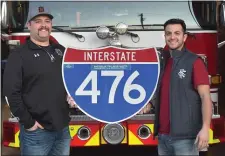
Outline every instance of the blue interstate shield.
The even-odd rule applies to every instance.
[[[118,48],[114,47],[103,47],[105,48],[91,49],[81,49],[67,48],[63,58],[62,71],[64,82],[64,84],[68,94],[72,97],[78,106],[79,109],[92,118],[105,123],[114,123],[121,122],[130,118],[136,114],[149,102],[155,91],[158,81],[160,65],[158,56],[155,48],[131,49]]]

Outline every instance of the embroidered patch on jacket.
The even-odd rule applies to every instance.
[[[182,69],[180,69],[180,72],[179,70],[178,75],[180,78],[181,79],[185,78],[186,74],[186,70]]]
[[[63,54],[61,50],[59,49],[55,49],[55,51],[59,56],[63,56]]]

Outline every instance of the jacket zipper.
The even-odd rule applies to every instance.
[[[178,63],[180,61],[175,59],[175,58],[172,58],[172,62],[173,60],[172,64],[172,68],[171,72],[172,70],[170,77],[170,85],[169,96],[169,100],[170,114],[170,135],[173,136],[174,136],[172,129],[172,115],[171,117],[172,111],[172,103],[171,99],[172,87],[173,86],[172,83],[174,73],[174,69]]]

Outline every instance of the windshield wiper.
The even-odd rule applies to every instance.
[[[76,29],[74,30],[79,29],[77,30],[81,29],[79,30],[84,29],[96,29],[100,27],[101,26],[85,26],[83,27],[71,27],[71,29]],[[112,28],[116,26],[113,25],[103,25],[109,28]]]
[[[69,34],[77,38],[80,42],[84,42],[85,41],[85,37],[82,35],[75,33],[73,33],[67,30],[65,30],[56,26],[53,26],[51,27],[61,32],[64,32]]]

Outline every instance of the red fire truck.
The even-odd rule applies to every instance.
[[[225,7],[223,3],[219,7],[220,12],[217,12],[216,2],[212,1],[205,2],[201,1],[159,2],[155,1],[145,2],[108,2],[104,1],[100,2],[78,2],[68,1],[64,2],[28,1],[1,1],[2,12],[1,18],[2,30],[2,55],[6,56],[2,59],[2,65],[7,62],[7,55],[9,51],[19,45],[24,43],[26,38],[30,35],[26,25],[27,18],[31,10],[40,6],[49,7],[54,17],[53,24],[53,30],[51,34],[51,39],[55,42],[59,43],[66,47],[70,46],[81,48],[96,48],[110,45],[117,46],[137,48],[142,47],[156,47],[159,52],[166,47],[164,37],[163,23],[170,18],[181,18],[186,22],[188,34],[188,38],[186,42],[186,47],[201,56],[207,67],[209,74],[211,98],[214,106],[211,127],[209,132],[210,136],[209,144],[225,142],[225,121],[223,116],[219,114],[218,92],[218,88],[221,82],[221,77],[218,73],[217,69],[218,55],[218,43],[220,47],[225,42],[217,43],[217,23],[224,24],[224,11]],[[77,109],[71,108],[71,112],[70,133],[72,138],[71,143],[71,147],[86,146],[97,146],[115,144],[121,144],[147,146],[157,146],[157,139],[153,140],[152,132],[153,134],[154,106],[150,112],[142,115],[138,114],[127,120],[121,123],[113,124],[108,124],[99,122],[87,116]],[[19,141],[18,136],[20,131],[17,119],[13,116],[3,123],[3,142],[5,146],[15,147],[19,147]],[[220,18],[216,18],[218,13]]]

